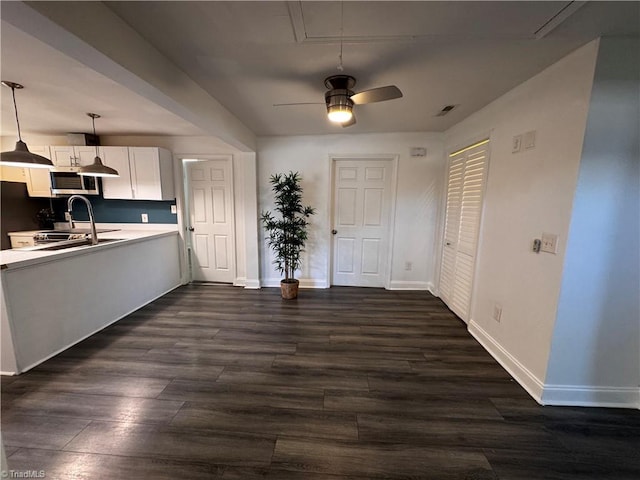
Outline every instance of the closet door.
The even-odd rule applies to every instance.
[[[441,297],[453,312],[465,321],[469,321],[471,299],[482,208],[484,188],[486,180],[489,141],[486,140],[450,154],[442,261],[440,280],[440,291]]]

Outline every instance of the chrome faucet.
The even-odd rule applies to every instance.
[[[87,207],[91,229],[91,244],[94,245],[98,244],[98,241],[94,217],[92,207],[89,201],[85,196],[79,195],[73,195],[69,197],[67,205],[67,213],[68,211],[70,229],[73,229],[72,207],[74,200],[79,199],[83,200]]]

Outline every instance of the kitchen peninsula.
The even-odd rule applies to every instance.
[[[98,234],[98,240],[109,240],[99,244],[51,251],[20,249],[0,251],[2,289],[1,322],[1,374],[10,375],[24,372],[179,286],[181,281],[178,233],[175,227],[156,230],[118,230]]]

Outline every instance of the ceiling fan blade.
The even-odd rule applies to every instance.
[[[391,86],[380,87],[360,92],[353,95],[349,98],[356,104],[365,104],[401,98],[403,95],[401,91],[394,85],[389,85]]]
[[[325,105],[325,103],[323,102],[298,102],[296,103],[283,103],[273,104],[274,107],[290,106],[311,105]]]
[[[350,121],[340,124],[344,128],[354,125],[356,122],[356,118],[354,114],[353,113]]]

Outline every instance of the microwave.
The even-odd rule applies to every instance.
[[[96,177],[90,176],[83,176],[78,173],[80,167],[56,167],[50,170],[51,184],[51,193],[58,195],[74,194],[95,195],[99,195],[99,186]]]

